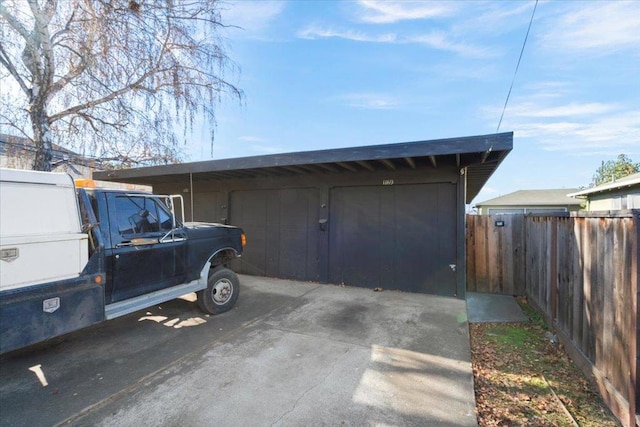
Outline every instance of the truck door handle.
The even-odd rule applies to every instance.
[[[129,241],[123,241],[115,246],[119,248],[121,247],[138,246],[145,246],[154,245],[159,243],[159,239],[156,237],[141,237],[139,238],[135,238]]]

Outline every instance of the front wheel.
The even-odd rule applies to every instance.
[[[237,276],[232,270],[223,267],[220,267],[210,270],[208,278],[208,285],[206,289],[197,292],[197,301],[200,308],[205,312],[213,315],[222,313],[231,309],[237,300],[239,295],[239,281]]]

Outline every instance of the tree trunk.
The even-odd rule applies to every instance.
[[[44,171],[51,171],[52,167],[52,147],[50,127],[48,118],[43,108],[34,107],[32,103],[32,109],[30,113],[33,132],[33,140],[36,150],[33,165],[33,170]]]

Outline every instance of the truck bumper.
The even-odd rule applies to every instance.
[[[104,307],[104,286],[95,279],[100,276],[103,282],[105,277],[98,275],[82,275],[77,278],[64,280],[22,288],[7,290],[0,293],[0,354],[4,353],[80,329],[105,320]]]

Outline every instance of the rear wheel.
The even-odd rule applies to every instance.
[[[222,267],[218,267],[209,271],[207,288],[197,293],[197,301],[200,308],[205,312],[213,315],[222,313],[232,308],[238,298],[239,292],[239,281],[237,276],[232,270]]]

